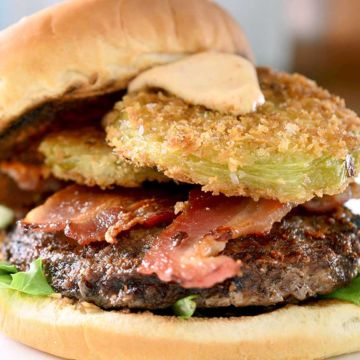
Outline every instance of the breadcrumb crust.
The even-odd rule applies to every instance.
[[[256,197],[274,197],[283,200],[305,201],[315,195],[332,194],[342,191],[348,183],[345,160],[349,154],[356,158],[360,143],[360,120],[355,113],[345,107],[344,101],[316,85],[316,83],[300,75],[276,72],[268,69],[259,69],[258,74],[261,87],[266,99],[266,103],[254,112],[238,117],[208,110],[201,106],[193,106],[174,96],[161,92],[141,92],[125,96],[122,102],[117,103],[113,112],[105,119],[108,143],[115,148],[118,154],[125,157],[142,166],[156,166],[168,176],[180,181],[203,184],[206,191],[222,192],[228,195],[246,195]],[[295,164],[304,161],[307,165],[322,160],[338,161],[339,169],[333,171],[342,173],[336,186],[323,185],[323,189],[315,187],[298,198],[288,195],[281,196],[278,191],[257,189],[251,185],[242,183],[241,172],[244,168],[262,164],[287,165]],[[197,173],[197,168],[186,169],[190,159],[195,162],[204,161],[210,167],[223,167],[227,170],[231,185],[225,183],[221,176],[207,176],[205,180]],[[168,161],[172,156],[175,161]],[[302,182],[308,181],[303,177]]]
[[[120,159],[113,153],[111,148],[105,143],[105,134],[102,132],[93,128],[87,128],[79,130],[64,131],[53,134],[45,138],[40,146],[40,150],[45,156],[45,162],[55,177],[65,180],[71,180],[77,183],[92,186],[98,185],[102,188],[107,188],[117,185],[127,187],[138,187],[145,181],[167,181],[166,177],[151,168],[142,168],[136,167]]]

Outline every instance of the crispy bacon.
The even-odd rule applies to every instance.
[[[237,274],[241,269],[241,264],[226,256],[220,254],[225,248],[227,241],[248,234],[257,234],[269,232],[274,222],[279,221],[291,210],[292,204],[282,204],[277,201],[262,199],[257,202],[249,198],[237,197],[213,196],[197,189],[190,192],[189,200],[181,214],[157,238],[154,245],[147,253],[138,271],[143,274],[149,275],[154,273],[162,280],[167,282],[176,281],[186,288],[208,288]]]
[[[352,183],[344,192],[333,196],[325,195],[321,198],[317,197],[309,201],[302,205],[306,210],[311,212],[318,213],[324,213],[329,212],[335,210],[346,203],[349,200],[353,198],[360,198],[360,188],[358,184]]]
[[[54,194],[42,205],[29,212],[23,222],[35,229],[47,232],[56,232],[63,231],[66,236],[75,240],[82,245],[97,241],[115,242],[117,235],[138,225],[146,227],[152,227],[161,223],[168,223],[175,217],[174,206],[179,199],[179,195],[173,195],[167,191],[157,191],[129,189],[119,189],[112,191],[105,191],[95,188],[90,188],[76,185],[72,185]]]
[[[44,167],[40,165],[19,162],[17,161],[13,161],[9,162],[4,162],[0,163],[0,171],[7,175],[15,181],[20,189],[27,191],[35,191],[40,189],[45,180],[45,179],[49,177],[49,171]]]

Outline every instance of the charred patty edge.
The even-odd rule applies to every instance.
[[[104,309],[115,309],[124,308],[157,310],[167,308],[180,298],[195,294],[200,296],[196,299],[199,308],[250,307],[280,306],[286,303],[295,303],[316,297],[320,294],[326,294],[346,285],[357,276],[360,266],[360,216],[354,215],[348,210],[341,208],[335,213],[323,215],[310,214],[303,211],[296,210],[275,225],[268,235],[251,235],[229,242],[223,253],[243,263],[240,276],[227,280],[208,289],[185,289],[175,283],[163,283],[155,275],[145,276],[137,273],[136,269],[161,228],[132,230],[120,238],[117,244],[96,243],[83,247],[59,234],[36,233],[19,225],[6,239],[4,249],[5,258],[24,271],[35,258],[42,257],[46,274],[55,291],[67,297],[93,303]]]

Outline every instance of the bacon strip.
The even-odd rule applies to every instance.
[[[239,197],[212,196],[199,190],[190,191],[189,201],[184,210],[158,237],[153,246],[146,254],[138,272],[149,275],[154,273],[162,280],[167,282],[176,281],[186,288],[209,288],[216,284],[236,275],[241,270],[241,264],[229,257],[220,254],[225,248],[227,241],[248,234],[257,234],[269,232],[274,222],[279,221],[291,210],[292,204],[282,204],[277,201],[262,199],[257,202],[249,198]]]
[[[56,232],[63,231],[66,236],[75,240],[82,245],[97,241],[115,242],[117,235],[132,228],[137,225],[141,225],[145,227],[152,227],[161,223],[168,223],[175,217],[174,210],[175,203],[180,199],[178,195],[173,195],[166,191],[160,192],[130,189],[120,189],[112,191],[105,191],[76,185],[72,185],[58,192],[52,196],[42,205],[29,212],[23,222],[36,230],[47,232]]]
[[[335,210],[341,206],[343,206],[348,200],[356,198],[360,198],[360,186],[356,183],[352,183],[344,192],[333,196],[325,195],[321,198],[317,197],[301,205],[307,210],[311,212],[318,213],[324,213],[329,212]]]
[[[33,191],[40,190],[43,184],[50,175],[48,170],[44,167],[40,165],[28,164],[16,161],[12,161],[10,162],[4,162],[0,163],[0,171],[7,175],[15,181],[20,189],[27,191]]]

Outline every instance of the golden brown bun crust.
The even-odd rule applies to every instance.
[[[267,314],[236,318],[210,319],[194,318],[187,321],[173,317],[163,317],[150,314],[128,314],[117,312],[105,312],[90,304],[75,305],[64,299],[31,297],[7,290],[0,290],[0,330],[12,338],[37,349],[68,359],[120,360],[203,359],[267,359],[318,359],[345,353],[360,351],[360,307],[347,303],[335,301],[322,301],[312,305],[300,306],[292,305]]]
[[[110,92],[125,87],[130,79],[142,70],[158,64],[174,61],[187,54],[210,50],[241,54],[252,59],[252,53],[243,32],[225,11],[209,0],[85,0],[70,0],[54,6],[25,19],[0,33],[0,132],[9,126],[15,118],[40,104],[53,99],[83,97]]]

